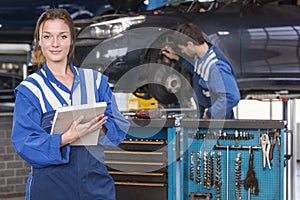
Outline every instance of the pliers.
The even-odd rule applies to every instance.
[[[271,169],[270,160],[269,158],[270,148],[271,147],[269,138],[268,134],[264,133],[266,134],[263,134],[260,138],[261,146],[262,146],[263,162],[263,169],[267,168],[266,167],[266,160],[267,162],[269,169]]]
[[[278,157],[279,163],[281,159],[279,158],[281,158],[280,155],[281,157],[280,153],[281,149],[280,140],[280,136],[278,131],[275,131],[274,137],[272,142],[270,151],[270,155],[269,156],[271,161],[273,158],[273,153],[275,146],[277,140],[278,144]]]

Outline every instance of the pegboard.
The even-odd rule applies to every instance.
[[[284,145],[283,139],[284,129],[266,129],[254,128],[248,129],[237,128],[221,129],[193,128],[181,128],[181,139],[182,143],[180,147],[182,154],[180,173],[180,179],[182,187],[180,189],[181,199],[185,200],[192,199],[210,199],[215,200],[219,199],[230,200],[238,199],[243,200],[247,200],[249,195],[251,200],[279,200],[283,199],[283,172],[284,164],[283,155]],[[260,136],[266,133],[269,135],[271,145],[275,131],[279,132],[281,149],[282,150],[278,151],[278,140],[276,143],[273,152],[273,159],[270,160],[271,168],[270,170],[267,164],[263,169],[263,158],[260,140]],[[259,191],[256,196],[253,191],[244,189],[244,180],[246,179],[249,166],[249,162],[250,148],[247,147],[253,147],[255,177],[257,178]],[[204,152],[207,152],[207,158],[213,157],[212,172],[204,171]],[[217,195],[216,172],[217,164],[217,154],[221,154],[220,159],[220,175],[219,198]],[[236,176],[236,168],[240,166],[240,185],[239,190],[236,186],[237,181]],[[240,165],[235,166],[238,155],[240,156]],[[215,181],[208,181],[212,184],[207,184],[207,177]],[[200,153],[200,166],[198,163],[198,153]],[[238,133],[238,140],[235,139]],[[241,147],[241,149],[236,149],[236,147]],[[201,193],[206,195],[201,197]],[[198,174],[200,174],[200,183],[199,178]]]

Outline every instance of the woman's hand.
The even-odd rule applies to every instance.
[[[74,120],[72,124],[68,130],[64,133],[63,133],[61,141],[61,146],[71,143],[75,141],[81,137],[97,130],[101,131],[99,130],[101,129],[105,134],[106,130],[106,129],[102,127],[106,122],[107,121],[107,117],[102,114],[100,114],[95,118],[90,121],[85,123],[81,123],[84,118],[83,116],[78,117],[76,120]]]

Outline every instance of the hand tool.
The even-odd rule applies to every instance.
[[[194,181],[194,153],[192,150],[190,157],[191,155],[190,160],[190,180],[193,181]]]
[[[215,145],[214,148],[216,150],[223,150],[227,149],[232,150],[250,150],[251,147],[254,150],[259,150],[263,148],[260,146],[232,146],[234,145],[229,146],[225,146]]]
[[[210,188],[214,187],[214,156],[215,152],[213,151],[211,151],[210,154],[209,169],[210,175],[209,173],[210,181],[209,186]]]
[[[273,158],[273,153],[275,146],[277,140],[278,142],[278,159],[280,162],[280,136],[278,131],[275,131],[274,138],[273,136],[272,144],[270,150],[269,159],[272,160]]]
[[[281,146],[280,141],[281,143],[280,138],[280,136],[277,137],[278,142],[277,146],[278,145],[277,147],[278,151],[278,160],[280,163],[281,159]]]
[[[221,174],[221,157],[222,153],[220,152],[218,152],[216,158],[216,179],[215,183],[216,189],[216,200],[221,200],[221,187],[222,183]]]
[[[201,171],[200,173],[201,167],[201,151],[198,151],[197,154],[197,160],[196,175],[196,183],[199,184],[201,183]]]
[[[229,179],[228,181],[229,173],[229,146],[226,146],[226,200],[228,200],[229,194]]]
[[[242,198],[242,194],[241,187],[242,183],[241,176],[242,178],[241,163],[241,153],[238,153],[236,158],[235,161],[235,186],[236,186],[235,190],[236,198],[237,200],[241,200]]]
[[[208,175],[209,177],[208,172],[208,152],[206,151],[204,151],[203,158],[203,168],[204,178],[203,187],[206,188],[208,187]]]
[[[266,133],[262,135],[260,139],[261,144],[262,148],[263,162],[263,169],[267,168],[266,167],[266,160],[269,168],[270,169],[271,169],[269,156],[270,148],[270,142],[268,134],[267,135]]]
[[[247,175],[244,181],[244,187],[246,190],[251,189],[249,190],[254,190],[254,194],[257,195],[258,195],[259,191],[258,181],[255,175],[254,166],[254,152],[252,148],[250,148],[249,163],[249,168],[247,172]]]
[[[239,131],[237,130],[236,129],[234,133],[235,137],[235,144],[238,144]]]
[[[200,200],[198,199],[205,200],[210,200],[212,199],[212,195],[213,194],[209,193],[193,192],[191,193],[190,194],[190,200]]]

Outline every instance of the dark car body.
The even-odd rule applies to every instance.
[[[232,63],[242,98],[279,98],[283,97],[292,98],[298,98],[300,93],[300,8],[294,5],[258,4],[240,2],[223,5],[206,12],[199,12],[199,7],[192,9],[190,5],[179,5],[166,7],[153,11],[117,15],[113,17],[118,18],[144,16],[143,21],[132,25],[127,30],[106,38],[82,36],[81,33],[96,26],[99,22],[103,24],[108,23],[110,19],[100,18],[89,21],[78,23],[79,31],[77,39],[77,56],[79,65],[97,69],[108,75],[110,83],[118,86],[117,90],[132,92],[136,94],[142,93],[142,98],[149,98],[153,96],[163,104],[177,103],[179,97],[188,96],[188,93],[182,91],[187,87],[184,82],[191,80],[189,76],[183,69],[174,67],[175,72],[159,66],[175,65],[169,61],[164,62],[159,52],[167,45],[175,45],[172,41],[172,33],[168,30],[174,30],[178,24],[190,22],[194,23],[201,27],[208,41],[222,49]],[[144,66],[150,63],[154,64]]]
[[[91,18],[104,12],[111,9],[110,4],[105,0],[76,0],[72,1],[64,0],[31,0],[27,1],[21,0],[2,0],[0,3],[0,42],[21,43],[31,43],[33,39],[33,33],[35,26],[37,20],[39,16],[45,9],[57,7],[64,8],[69,11],[73,19]]]
[[[14,99],[15,101],[14,92],[14,88],[23,80],[22,77],[23,76],[16,75],[9,73],[4,73],[0,72],[0,112],[11,112],[13,109]]]
[[[71,15],[72,19],[87,19],[111,11],[112,9],[109,3],[105,0],[76,0],[72,1],[64,0],[31,0],[27,1],[19,0],[0,0],[0,67],[1,65],[0,74],[0,112],[12,111],[15,98],[14,93],[14,89],[21,81],[26,74],[23,74],[23,67],[29,64],[30,56],[30,51],[33,41],[33,35],[37,19],[44,10],[48,8],[65,8]],[[18,66],[12,68],[4,66]]]
[[[16,86],[22,81],[22,77],[20,77],[20,76],[7,73],[4,73],[0,72],[0,102],[13,102],[14,100],[14,96],[13,91]]]

